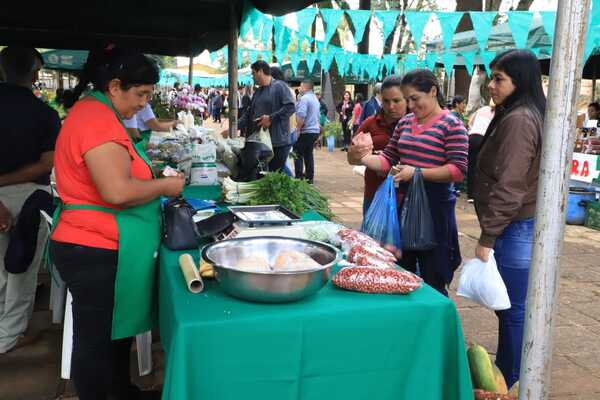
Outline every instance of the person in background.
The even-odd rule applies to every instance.
[[[313,84],[311,80],[306,80],[301,83],[300,91],[301,95],[300,99],[296,107],[296,126],[298,137],[297,141],[294,145],[294,151],[298,157],[295,160],[295,177],[299,179],[305,179],[312,184],[314,179],[314,146],[320,134],[320,126],[319,122],[320,110],[319,102],[313,92]]]
[[[49,105],[58,112],[60,120],[63,120],[67,113],[65,108],[64,105],[64,89],[60,88],[59,87],[56,91],[55,97],[49,102]]]
[[[173,99],[177,97],[181,89],[179,81],[175,82],[173,87],[171,91],[169,93],[169,100],[170,102],[174,100]]]
[[[254,93],[249,111],[239,120],[239,126],[244,127],[249,135],[261,128],[268,129],[270,133],[274,156],[269,163],[269,171],[282,171],[284,167],[291,148],[290,117],[295,111],[295,102],[290,90],[285,82],[275,79],[271,75],[271,68],[267,62],[260,60],[251,65],[253,81],[258,87]],[[226,137],[229,133],[225,130],[221,134]]]
[[[356,134],[361,133],[369,134],[373,142],[373,153],[380,154],[386,147],[393,134],[398,122],[407,112],[407,103],[402,92],[401,87],[402,77],[397,75],[392,75],[385,78],[382,84],[381,90],[382,102],[382,108],[377,114],[366,119],[358,128]],[[387,175],[368,169],[365,171],[364,182],[363,218],[364,218],[377,190]],[[356,157],[357,146],[350,146],[348,153],[348,159],[351,160]]]
[[[212,107],[212,114],[213,122],[217,123],[215,122],[221,123],[221,117],[223,105],[223,97],[222,97],[220,92],[218,91],[217,90],[211,101]]]
[[[145,149],[147,143],[151,135],[152,131],[168,131],[176,126],[177,121],[161,122],[157,119],[152,109],[150,102],[149,102],[130,119],[124,119],[123,122],[131,138],[139,142],[140,149]]]
[[[359,120],[359,124],[360,124],[369,117],[376,114],[381,108],[382,101],[381,100],[381,83],[376,83],[374,87],[373,94],[371,98],[364,104],[362,112]]]
[[[75,93],[77,98],[89,82],[93,83],[94,91],[76,103],[65,120],[57,141],[55,159],[57,188],[63,202],[54,221],[49,250],[52,261],[73,297],[73,348],[70,373],[79,399],[158,399],[161,393],[142,392],[131,381],[129,370],[132,340],[135,335],[151,329],[154,324],[152,311],[155,298],[156,257],[161,241],[160,196],[180,196],[184,185],[183,176],[154,178],[151,165],[143,153],[136,150],[121,121],[121,117],[130,118],[147,104],[159,79],[158,67],[150,58],[133,51],[110,47],[90,51]]]
[[[354,164],[361,164],[374,171],[386,174],[393,169],[394,181],[399,183],[398,199],[401,204],[417,167],[421,170],[429,203],[437,244],[433,249],[426,251],[403,251],[400,265],[409,271],[416,272],[418,267],[420,275],[427,284],[447,296],[447,286],[451,283],[454,272],[461,263],[461,259],[455,214],[456,196],[452,183],[462,181],[467,169],[468,138],[466,130],[462,122],[443,107],[443,99],[440,85],[432,72],[425,69],[415,69],[406,74],[402,80],[402,91],[411,113],[402,118],[397,125],[393,136],[381,155],[372,155],[373,145],[361,146],[351,152],[352,156],[349,161]]]
[[[477,158],[486,130],[493,118],[494,114],[494,105],[493,101],[490,101],[490,105],[481,108],[472,115],[469,121],[469,146],[468,161],[467,184],[467,195],[469,203],[473,203],[473,187],[475,179]]]
[[[352,118],[352,135],[356,134],[360,124],[359,125],[360,116],[362,112],[362,107],[363,97],[361,93],[357,93],[355,97],[354,108],[353,107]]]
[[[534,220],[543,136],[542,130],[546,104],[543,90],[540,65],[534,53],[528,50],[510,50],[499,55],[490,63],[491,79],[488,87],[496,108],[494,117],[487,129],[477,160],[474,190],[475,207],[481,229],[481,233],[475,253],[480,260],[487,262],[493,248],[498,270],[507,288],[512,308],[495,312],[499,320],[499,330],[496,363],[503,374],[509,388],[519,379],[527,292],[534,240]]]
[[[467,101],[465,97],[461,95],[455,95],[452,99],[448,107],[452,114],[453,114],[462,121],[463,121],[464,125],[468,128],[468,121],[465,116],[465,112],[467,104]]]
[[[596,102],[593,102],[588,105],[587,110],[587,120],[595,120],[600,122],[600,103]]]
[[[29,319],[33,311],[39,267],[42,263],[44,245],[47,235],[47,228],[40,223],[33,259],[25,272],[18,274],[8,273],[5,267],[5,256],[10,238],[9,232],[18,218],[27,199],[35,192],[39,190],[50,193],[50,175],[53,165],[55,143],[61,124],[58,113],[52,108],[35,97],[32,91],[32,82],[36,82],[38,71],[43,66],[41,56],[35,49],[17,46],[9,46],[0,51],[0,67],[7,81],[0,84],[0,115],[3,121],[2,134],[2,146],[0,146],[0,355],[34,340],[36,336],[27,331]]]
[[[350,121],[352,117],[352,113],[354,106],[354,104],[351,99],[351,93],[345,90],[342,101],[337,105],[336,109],[338,113],[340,123],[342,128],[343,136],[343,146],[341,151],[347,151],[348,146],[350,145],[351,137],[351,130]]]

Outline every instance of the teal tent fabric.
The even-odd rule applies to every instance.
[[[390,34],[395,30],[397,18],[399,14],[399,11],[391,10],[387,10],[385,11],[375,11],[376,18],[380,21],[382,25],[383,40],[384,44]]]
[[[443,41],[445,49],[451,49],[452,45],[452,40],[458,24],[464,14],[463,12],[437,12],[436,15],[439,21],[442,31]]]
[[[405,14],[406,20],[412,35],[417,51],[420,47],[421,41],[423,35],[423,31],[425,27],[431,16],[430,12],[407,11]]]
[[[425,56],[425,61],[427,68],[433,71],[435,69],[435,65],[437,60],[437,53],[433,52],[427,52]]]
[[[476,51],[465,51],[461,53],[461,54],[464,60],[464,63],[467,71],[469,75],[472,75],[474,66],[474,61],[476,53]]]
[[[482,60],[485,68],[488,75],[489,76],[491,75],[490,64],[496,56],[496,52],[494,51],[483,51],[479,53]]]
[[[371,10],[346,10],[346,15],[348,15],[354,26],[354,40],[356,44],[360,43],[363,38],[366,25],[369,21],[371,16]]]
[[[522,49],[526,48],[529,30],[533,16],[533,12],[525,11],[512,11],[508,13],[508,23],[510,28],[517,48]]]
[[[325,27],[325,38],[324,42],[327,44],[329,43],[335,32],[344,13],[344,10],[332,9],[320,9],[321,16],[323,19]]]
[[[498,12],[469,12],[474,29],[475,35],[481,51],[485,50],[492,28],[493,22]]]
[[[263,50],[265,51],[261,51],[260,54],[263,60],[269,62],[271,61],[272,57],[272,52],[268,50]]]
[[[445,72],[449,79],[451,77],[455,62],[456,62],[456,53],[451,51],[447,51],[443,53],[442,59],[444,64]]]
[[[267,19],[264,15],[257,10],[255,10],[255,11],[252,15],[251,19],[252,23],[252,28],[253,38],[256,40],[260,40],[264,23],[264,20]]]
[[[536,58],[538,58],[539,59],[541,51],[541,48],[531,48],[533,49],[529,49],[535,54]]]
[[[211,64],[214,64],[217,58],[217,52],[215,51],[211,52],[209,54],[211,62]]]
[[[541,11],[543,12],[539,12],[542,18],[542,21],[544,29],[550,38],[550,41],[553,42],[554,38],[555,26],[556,12],[554,11]]]
[[[298,31],[302,34],[310,34],[312,25],[315,19],[317,13],[317,9],[313,7],[308,7],[304,9],[295,13],[298,25]]]
[[[237,53],[237,64],[238,68],[241,68],[243,64],[244,58],[244,51],[242,48],[238,48]]]
[[[267,18],[264,22],[261,38],[261,40],[263,44],[267,44],[272,34],[273,26],[273,22],[272,20]]]
[[[308,71],[309,74],[312,73],[316,61],[317,55],[316,53],[307,53],[305,54]]]

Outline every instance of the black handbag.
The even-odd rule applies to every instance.
[[[170,198],[163,206],[163,222],[164,236],[163,241],[166,247],[172,250],[180,250],[197,248],[199,244],[200,236],[196,225],[193,220],[193,216],[195,212],[193,207],[182,197]]]
[[[402,246],[404,250],[421,251],[431,250],[437,245],[435,237],[435,232],[428,197],[426,192],[421,170],[417,168],[407,191],[402,208],[400,217]]]

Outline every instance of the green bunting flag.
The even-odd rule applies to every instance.
[[[321,66],[324,71],[329,71],[330,68],[333,61],[334,55],[334,54],[333,50],[329,49],[327,52],[321,53],[320,62]]]
[[[237,64],[238,68],[241,68],[243,64],[244,60],[244,53],[243,55],[244,50],[243,49],[238,47],[237,54]]]
[[[456,62],[456,53],[451,51],[445,51],[442,57],[445,71],[445,72],[448,78],[450,78],[452,74],[455,62]]]
[[[264,15],[257,10],[254,11],[251,18],[253,36],[255,40],[260,40],[263,26],[264,24],[264,20],[267,19]]]
[[[489,37],[491,33],[492,27],[493,22],[498,12],[469,12],[470,17],[472,22],[476,38],[479,44],[480,50],[483,51],[485,50]]]
[[[354,40],[356,44],[360,43],[363,39],[364,33],[366,26],[370,19],[371,15],[371,10],[346,10],[346,15],[348,15],[354,27]]]
[[[289,54],[290,58],[290,63],[295,76],[297,76],[298,66],[300,62],[300,55],[298,52],[294,52],[294,53]]]
[[[320,9],[320,14],[323,19],[325,27],[325,38],[324,43],[328,44],[333,36],[337,28],[344,13],[344,10],[334,9]]]
[[[314,68],[317,55],[316,53],[306,53],[305,56],[307,65],[308,73],[309,74],[311,74]]]
[[[437,12],[436,15],[439,21],[442,31],[442,35],[445,49],[451,49],[452,45],[452,40],[454,36],[457,26],[464,14],[465,13],[459,12]]]
[[[211,64],[214,64],[217,58],[217,52],[215,51],[211,52],[209,54],[211,62]]]
[[[405,71],[410,71],[417,68],[417,55],[415,54],[406,54],[405,57],[404,61]]]
[[[529,33],[529,30],[533,16],[533,12],[525,11],[508,11],[508,24],[512,33],[517,49],[522,49],[526,48],[527,41]]]
[[[464,64],[469,75],[472,75],[474,67],[474,61],[476,53],[476,51],[466,51],[461,53],[462,56],[464,60]]]
[[[406,11],[405,14],[406,20],[414,41],[416,50],[418,52],[420,48],[421,41],[424,29],[429,20],[431,16],[431,12]]]
[[[425,60],[426,66],[427,68],[433,71],[435,69],[435,65],[437,61],[437,53],[433,52],[427,52],[425,56]]]
[[[273,26],[273,22],[271,19],[267,18],[264,22],[263,27],[261,38],[261,40],[263,44],[267,44],[272,34]]]
[[[391,75],[391,74],[395,73],[396,66],[398,62],[398,55],[396,54],[387,54],[383,56],[383,60],[386,70],[387,75]]]
[[[400,11],[390,10],[385,11],[375,11],[375,17],[380,21],[382,25],[383,40],[384,44],[389,36],[394,30],[396,26],[396,21]]]
[[[550,42],[553,43],[554,38],[555,26],[556,12],[554,11],[543,11],[538,13],[542,16],[542,21],[545,32],[547,33],[550,39]]]
[[[478,55],[480,55],[488,76],[491,76],[490,64],[494,59],[496,56],[496,52],[494,51],[483,51]]]
[[[348,58],[349,54],[342,50],[343,49],[336,48],[335,55],[335,59],[338,71],[341,77],[345,76],[348,68],[348,62],[349,62]]]
[[[249,63],[252,64],[257,61],[259,53],[259,51],[250,49],[246,51],[248,52]]]
[[[298,25],[298,31],[302,34],[306,35],[307,34],[311,35],[311,28],[314,21],[317,13],[317,9],[313,7],[307,7],[302,10],[295,13]]]

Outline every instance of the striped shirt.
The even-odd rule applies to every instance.
[[[462,122],[455,116],[445,110],[440,115],[427,123],[419,126],[415,115],[411,113],[400,120],[395,129],[392,137],[380,157],[385,171],[389,171],[392,165],[400,164],[423,168],[434,168],[442,166],[448,166],[454,181],[462,181],[467,170],[468,138],[467,132]]]

